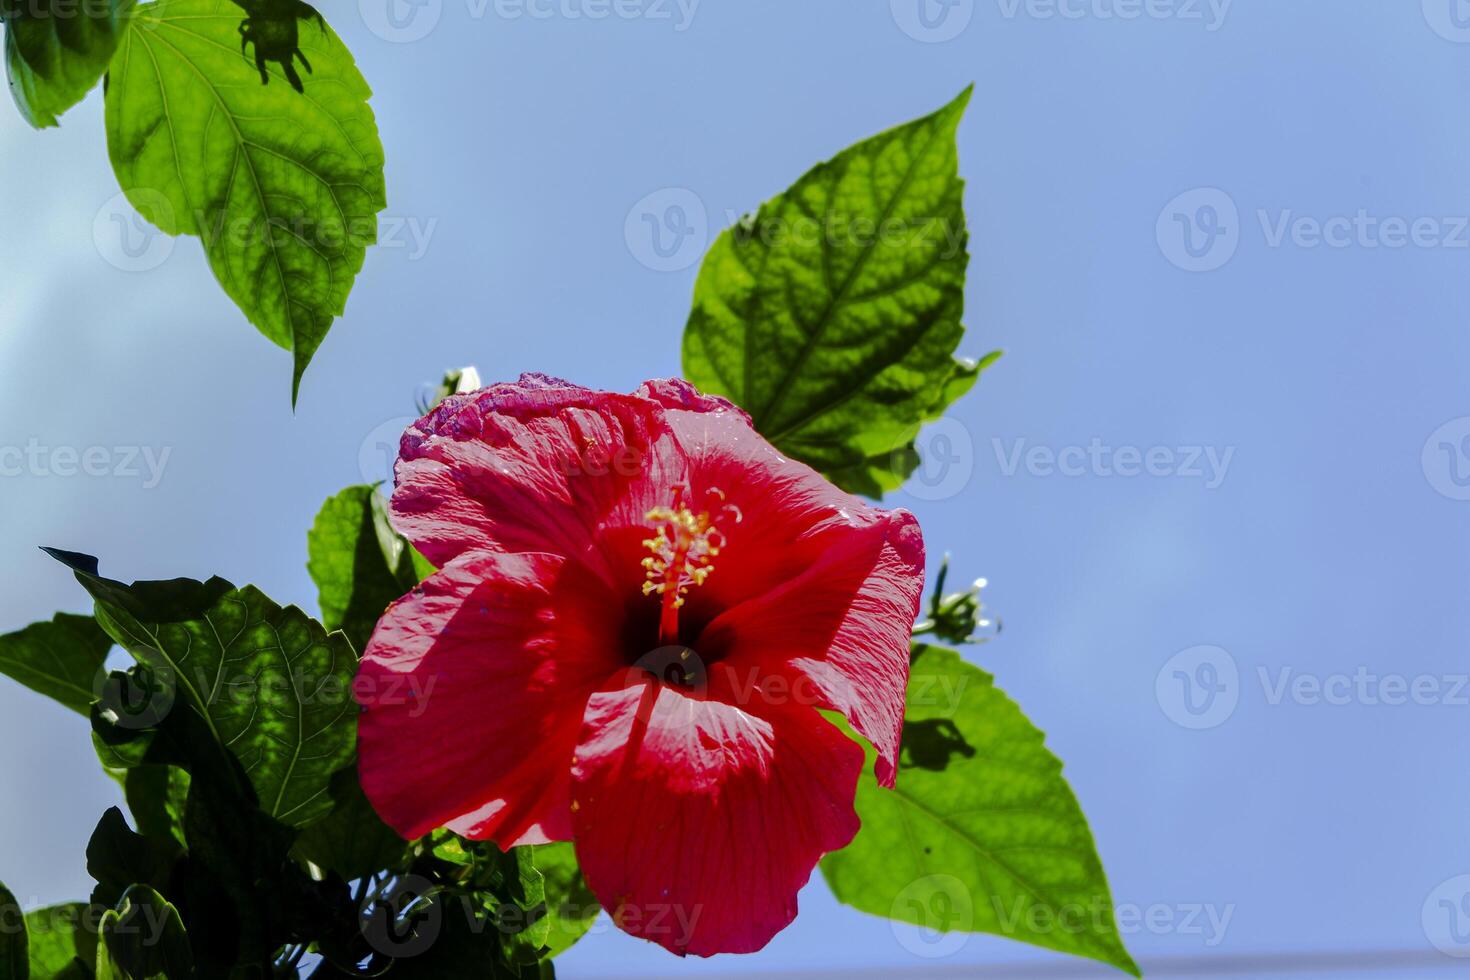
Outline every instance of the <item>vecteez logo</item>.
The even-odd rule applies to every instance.
[[[1215,728],[1229,719],[1238,705],[1241,687],[1238,666],[1229,652],[1218,646],[1200,645],[1181,651],[1170,658],[1158,672],[1155,686],[1156,698],[1165,715],[1172,721],[1184,728],[1199,730]]]
[[[175,244],[175,238],[159,230],[145,214],[164,224],[172,224],[174,212],[169,199],[160,192],[146,188],[135,188],[131,195],[121,192],[108,199],[95,215],[92,229],[94,244],[98,253],[108,264],[121,271],[132,273],[150,271],[163,265],[171,255]]]
[[[1422,9],[1426,21],[1434,32],[1444,39],[1457,43],[1470,43],[1470,0],[1422,0]]]
[[[1264,246],[1269,249],[1395,251],[1407,249],[1470,250],[1470,215],[1420,213],[1416,214],[1383,214],[1366,207],[1324,215],[1304,214],[1291,207],[1257,208],[1254,215]],[[1189,272],[1211,272],[1224,266],[1235,256],[1245,230],[1235,198],[1217,187],[1201,187],[1176,196],[1161,210],[1156,221],[1156,239],[1161,253],[1176,267]]]
[[[443,0],[359,0],[359,11],[364,23],[374,35],[391,43],[410,43],[425,39],[437,26],[443,14]]]
[[[1214,33],[1223,27],[1234,0],[996,0],[1002,15],[1007,21],[1023,16],[1029,19],[1075,21],[1089,20],[1130,22],[1139,20],[1170,21],[1201,24],[1207,32]]]
[[[1172,199],[1160,212],[1156,225],[1156,238],[1161,252],[1175,266],[1188,272],[1208,272],[1221,268],[1233,258],[1240,243],[1240,219],[1237,206],[1229,194],[1217,188],[1205,187],[1185,192]]]
[[[1317,673],[1286,665],[1256,665],[1251,675],[1255,683],[1246,685],[1234,656],[1219,646],[1201,645],[1176,653],[1159,670],[1155,679],[1155,697],[1164,715],[1180,727],[1196,730],[1217,729],[1233,716],[1247,688],[1260,688],[1260,704],[1267,708],[1292,708],[1306,710],[1360,708],[1391,710],[1416,707],[1443,709],[1470,709],[1470,674],[1457,672],[1405,674],[1379,673],[1363,664],[1349,671]]]
[[[895,22],[904,33],[915,40],[925,43],[940,43],[955,39],[967,29],[974,15],[975,0],[890,0],[890,11]]]
[[[1427,439],[1421,452],[1421,465],[1427,481],[1436,492],[1449,499],[1459,501],[1470,501],[1470,417],[1462,417],[1448,421],[1435,430]]]
[[[625,220],[624,237],[629,251],[640,264],[656,272],[674,272],[690,268],[704,255],[709,238],[708,212],[702,198],[687,188],[674,187],[657,190],[644,197],[631,208]]]
[[[1445,955],[1456,958],[1470,958],[1470,873],[1452,878],[1440,884],[1426,898],[1421,911],[1421,923],[1425,936],[1435,948]]]

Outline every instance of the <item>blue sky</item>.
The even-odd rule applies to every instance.
[[[964,353],[1007,352],[926,443],[950,461],[892,500],[919,514],[932,553],[952,552],[959,577],[987,576],[1003,638],[970,652],[1045,730],[1090,818],[1119,903],[1140,914],[1125,938],[1139,959],[1372,950],[1470,952],[1444,913],[1470,890],[1470,783],[1465,779],[1470,555],[1470,293],[1470,11],[1445,0],[1393,4],[1183,0],[907,0],[627,0],[616,7],[591,0],[367,0],[325,11],[370,80],[388,162],[388,225],[290,412],[289,357],[256,335],[215,284],[193,239],[127,258],[96,95],[44,134],[0,106],[0,449],[38,447],[40,461],[0,475],[0,538],[5,548],[0,630],[86,606],[82,592],[37,544],[96,553],[122,579],[218,574],[314,609],[303,535],[322,499],[385,470],[378,443],[410,414],[416,390],[452,366],[475,363],[488,380],[536,369],[612,390],[678,371],[678,344],[703,241],[818,162],[866,135],[939,107],[972,81],[977,88],[959,137],[972,237]],[[89,890],[81,848],[115,791],[97,771],[83,722],[28,692],[0,685],[1,878],[27,903],[77,899]],[[943,968],[1051,957],[978,935],[940,959],[922,936],[838,906],[818,881],[802,894],[802,917],[758,956],[685,963],[609,929],[565,957],[566,976],[681,975],[811,968]],[[690,244],[659,258],[641,215],[663,216],[683,205]],[[105,476],[63,475],[65,448],[106,447]]]

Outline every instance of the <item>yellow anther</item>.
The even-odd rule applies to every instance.
[[[653,553],[640,561],[648,577],[642,588],[644,595],[657,594],[663,597],[663,610],[660,625],[661,643],[677,642],[677,610],[683,606],[689,589],[703,584],[713,570],[713,560],[720,552],[727,539],[715,524],[732,513],[736,522],[742,519],[740,512],[731,505],[721,505],[713,516],[708,510],[697,513],[684,505],[684,487],[674,487],[674,507],[655,507],[644,515],[656,528],[655,535],[644,540],[642,545]],[[726,495],[718,489],[711,489],[707,493],[723,504]]]

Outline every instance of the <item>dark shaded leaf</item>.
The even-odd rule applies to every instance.
[[[115,908],[126,890],[134,884],[144,884],[160,889],[165,888],[179,856],[179,849],[168,842],[160,842],[135,833],[128,825],[120,810],[113,806],[105,812],[93,833],[86,850],[87,871],[97,883],[92,896],[92,904],[106,908]]]
[[[0,883],[0,980],[27,980],[30,975],[28,946],[27,923],[20,906],[13,895]]]
[[[144,885],[135,885],[127,890],[116,909],[103,915],[97,955],[97,980],[191,980],[195,972],[194,961],[188,937],[177,909],[155,890]]]
[[[57,117],[79,102],[101,80],[108,67],[133,5],[131,0],[0,0],[0,17],[5,23],[5,61],[11,93],[23,117],[33,126],[39,128],[57,125]]]
[[[126,770],[123,777],[125,797],[139,831],[146,836],[158,839],[174,839],[181,847],[184,843],[183,816],[191,779],[189,772],[181,767],[165,765],[142,765]]]
[[[297,838],[295,854],[298,858],[335,873],[347,882],[387,870],[400,868],[404,863],[408,845],[378,817],[363,793],[355,767],[338,772],[330,788],[335,807],[329,815],[304,829]]]

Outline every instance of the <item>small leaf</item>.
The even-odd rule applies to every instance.
[[[0,980],[27,980],[30,975],[28,945],[27,924],[19,904],[4,885],[0,883]]]
[[[356,706],[350,690],[357,662],[350,643],[342,633],[328,633],[296,607],[280,607],[253,587],[236,588],[218,577],[205,583],[184,579],[128,585],[99,577],[95,558],[53,550],[52,554],[69,565],[96,601],[97,619],[106,631],[154,675],[130,724],[150,728],[174,710],[188,710],[203,723],[204,736],[227,748],[243,766],[266,815],[292,826],[305,826],[332,809],[329,787],[332,776],[351,762],[356,748]],[[144,761],[121,744],[113,747],[123,765]]]
[[[391,527],[386,501],[374,486],[353,486],[342,491],[325,502],[308,534],[308,572],[318,588],[323,623],[330,629],[342,629],[359,651],[364,650],[376,623],[390,604],[404,595],[419,582],[412,546]]]
[[[600,910],[600,905],[583,878],[571,842],[534,846],[534,864],[543,876],[549,927],[546,943],[549,948],[548,956],[553,957],[567,950],[591,929]]]
[[[968,390],[997,353],[978,363],[953,357],[961,337],[967,238],[955,136],[970,90],[938,112],[866,140],[811,170],[789,189],[717,239],[700,270],[683,346],[684,372],[702,390],[727,396],[751,413],[756,428],[785,453],[810,464],[848,490],[877,496],[900,485],[919,463],[914,441],[921,427]]]
[[[920,925],[936,932],[985,932],[1100,961],[1139,975],[1116,930],[1110,891],[1086,820],[1043,736],[986,674],[943,647],[918,647],[909,688],[897,789],[881,789],[868,773],[860,781],[856,805],[863,827],[850,847],[827,856],[820,866],[839,900],[870,913]]]
[[[0,671],[32,689],[83,715],[87,715],[96,696],[94,685],[114,642],[92,617],[58,613],[52,621],[35,623],[17,632],[0,637]]]
[[[550,931],[545,880],[536,863],[533,846],[521,846],[504,853],[493,843],[469,840],[447,832],[431,840],[430,850],[435,858],[461,869],[455,876],[455,885],[442,898],[446,908],[454,915],[457,900],[468,916],[475,931],[487,931],[501,941],[505,960],[510,964],[533,965],[546,954],[546,942]]]
[[[40,980],[68,975],[67,970],[85,969],[90,977],[90,965],[95,962],[97,912],[84,903],[69,903],[35,910],[27,914],[25,919],[29,937],[29,967],[31,976]]]
[[[5,22],[5,59],[11,93],[23,117],[35,128],[57,126],[57,117],[79,102],[101,80],[108,67],[133,5],[131,0],[0,0],[0,19]]]
[[[194,959],[179,911],[154,889],[144,885],[134,885],[123,895],[117,909],[108,911],[101,920],[100,940],[97,951],[97,979],[126,978],[130,980],[185,980],[194,976]]]
[[[543,876],[535,865],[533,847],[514,847],[510,852],[493,854],[493,870],[487,881],[489,897],[486,908],[495,929],[501,937],[507,961],[513,964],[530,965],[539,961],[546,944],[550,927]]]
[[[119,808],[111,807],[103,814],[86,848],[86,869],[97,883],[92,896],[92,904],[108,908],[115,907],[128,887],[135,884],[146,884],[161,888],[165,886],[179,855],[179,848],[138,835],[128,825]]]
[[[105,100],[109,154],[122,188],[142,215],[166,233],[198,235],[221,286],[263,334],[294,354],[293,404],[303,372],[337,316],[341,316],[367,247],[377,240],[376,214],[386,206],[382,150],[366,84],[345,45],[306,4],[257,5],[263,11],[246,19],[230,0],[159,0],[137,11],[114,56]],[[285,58],[258,70],[241,53],[241,41],[256,43],[256,52],[285,50]],[[311,68],[299,93],[291,81],[294,45]]]

